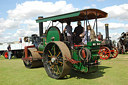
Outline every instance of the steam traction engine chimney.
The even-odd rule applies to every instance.
[[[105,24],[105,27],[106,39],[109,40],[109,31],[108,24]]]
[[[40,22],[39,25],[39,35],[40,37],[43,36],[43,22]],[[43,19],[43,17],[41,16],[39,16],[38,19]]]

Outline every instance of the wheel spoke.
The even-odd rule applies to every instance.
[[[105,55],[105,58],[108,58],[108,55]]]
[[[51,56],[53,56],[51,52],[48,50],[48,52],[49,52]]]
[[[57,62],[63,64],[63,62],[59,61]]]
[[[102,59],[103,58],[106,56],[102,55]]]
[[[54,57],[56,55],[55,46],[54,44]]]
[[[58,66],[59,65],[56,65],[57,69],[57,73],[61,74],[60,73],[60,70]]]
[[[50,68],[54,68],[54,65],[51,65]]]
[[[53,65],[49,68],[51,68],[51,71],[54,75],[54,65]]]
[[[105,54],[110,54],[110,52],[105,52]]]
[[[116,54],[113,54],[114,57]]]
[[[49,56],[47,57],[53,57],[51,56],[47,55]]]
[[[50,61],[47,62],[50,63],[51,63],[51,59]]]
[[[59,56],[61,52],[59,52],[57,56],[58,57]]]
[[[52,73],[54,73],[54,66],[52,69]]]

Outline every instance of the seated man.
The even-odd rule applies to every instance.
[[[81,22],[79,21],[78,20],[77,25],[79,26],[75,27],[74,33],[75,37],[74,38],[74,42],[75,44],[79,44],[82,40],[80,36],[81,33],[83,33],[84,29],[81,25]]]
[[[88,41],[95,41],[96,40],[96,36],[94,30],[90,28],[92,27],[89,25],[87,26],[88,32]],[[82,41],[84,44],[87,44],[87,31],[83,32],[85,33],[80,34],[80,38],[81,37],[85,36],[84,37]]]
[[[67,39],[70,43],[72,49],[73,48],[73,44],[72,35],[72,26],[70,24],[72,23],[68,21],[66,26],[63,31],[65,31],[63,32],[67,31]]]

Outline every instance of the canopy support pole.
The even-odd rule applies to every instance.
[[[97,19],[97,11],[96,14],[96,38],[98,34],[98,30]]]
[[[87,37],[86,35],[87,39],[86,37],[87,41],[88,43],[88,33],[87,22],[88,21],[87,14],[87,10],[86,12],[86,25]]]

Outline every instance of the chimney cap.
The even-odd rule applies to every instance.
[[[105,26],[108,26],[110,24],[105,24]]]
[[[43,19],[43,16],[39,16],[38,19]]]

